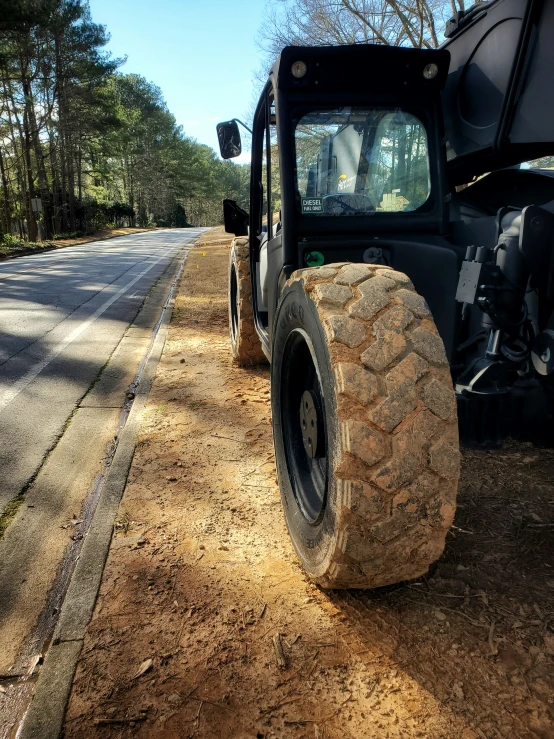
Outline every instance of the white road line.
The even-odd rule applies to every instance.
[[[128,283],[117,291],[113,296],[104,303],[87,319],[67,335],[65,339],[56,346],[52,350],[46,357],[32,367],[18,380],[0,396],[0,413],[10,403],[36,378],[39,373],[69,345],[76,339],[116,301],[122,296],[157,264],[164,259],[173,256],[173,252],[166,253],[157,259]]]

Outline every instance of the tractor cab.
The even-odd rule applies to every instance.
[[[425,259],[434,259],[455,285],[458,264],[455,252],[442,249],[448,221],[446,163],[440,95],[448,74],[449,52],[391,48],[380,46],[317,47],[286,47],[275,64],[257,106],[252,127],[251,202],[249,217],[228,200],[224,207],[226,228],[237,235],[249,232],[256,319],[266,350],[270,351],[271,329],[282,285],[295,269],[341,260],[379,262],[413,273],[420,290],[431,293]],[[235,157],[240,134],[236,121],[218,124],[222,157]],[[453,332],[452,309],[443,320],[445,337]],[[427,256],[415,256],[413,242],[420,243]],[[440,313],[443,301],[439,295],[431,299]]]
[[[551,88],[554,48],[549,40],[554,32],[554,4],[538,0],[488,0],[454,16],[445,27],[446,41],[439,51],[378,46],[312,47],[286,47],[273,67],[254,116],[252,136],[251,210],[249,216],[228,201],[225,206],[226,227],[236,235],[249,231],[258,328],[269,352],[271,328],[281,286],[294,269],[341,259],[382,262],[407,273],[429,303],[451,360],[458,336],[460,307],[450,297],[457,290],[458,274],[467,247],[475,243],[494,248],[500,231],[496,219],[500,208],[547,204],[554,199],[553,171],[520,170],[520,163],[554,153],[554,106],[544,93]],[[240,134],[236,121],[218,124],[222,157],[231,158],[240,154]],[[279,273],[279,283],[266,277]],[[432,273],[441,274],[439,285]]]
[[[376,587],[420,576],[440,556],[454,513],[460,463],[459,444],[491,449],[508,437],[554,445],[554,106],[549,98],[554,75],[554,2],[543,0],[488,0],[458,14],[448,23],[442,48],[434,50],[365,45],[334,47],[286,47],[276,62],[256,108],[253,123],[249,214],[230,201],[224,203],[225,229],[237,235],[230,250],[229,301],[231,347],[235,362],[244,367],[269,359],[271,367],[271,405],[276,464],[286,523],[304,569],[322,587]],[[217,125],[222,157],[235,157],[243,150],[236,119]]]

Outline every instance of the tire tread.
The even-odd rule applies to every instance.
[[[336,530],[325,561],[317,573],[308,573],[322,586],[372,588],[417,578],[441,555],[454,516],[460,461],[455,397],[444,347],[427,305],[406,275],[380,265],[334,264],[295,271],[286,285],[299,281],[313,303],[325,332],[333,374],[340,434],[335,467],[331,472],[337,479]]]
[[[238,297],[237,305],[238,311],[238,324],[236,337],[233,337],[231,330],[231,308],[229,305],[229,315],[231,346],[233,359],[236,364],[242,367],[248,367],[268,362],[262,349],[262,345],[255,328],[250,273],[250,261],[248,237],[236,237],[231,244],[230,255],[229,276],[230,280],[232,265],[236,269]]]

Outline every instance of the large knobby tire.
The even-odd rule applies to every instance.
[[[229,275],[229,322],[232,357],[238,365],[245,367],[267,362],[261,343],[255,329],[250,276],[250,262],[248,238],[244,237],[238,237],[233,240],[230,252]]]
[[[337,264],[294,272],[283,291],[276,319],[271,372],[272,410],[278,476],[287,525],[303,567],[314,582],[329,588],[373,588],[420,577],[443,552],[446,535],[454,517],[460,461],[455,397],[444,347],[424,299],[416,293],[408,276],[379,265]]]

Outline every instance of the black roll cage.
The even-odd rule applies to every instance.
[[[286,47],[273,68],[259,99],[253,118],[252,139],[249,233],[254,312],[258,332],[269,356],[273,322],[281,291],[288,276],[304,264],[304,253],[323,239],[329,249],[336,245],[340,259],[359,258],[360,243],[379,238],[397,242],[445,240],[448,229],[448,185],[441,94],[448,70],[449,54],[444,51],[364,46],[360,47]],[[390,213],[380,212],[350,217],[322,215],[311,217],[300,212],[297,202],[295,123],[306,111],[348,106],[398,108],[416,115],[426,129],[430,172],[430,195],[425,204],[415,211]],[[271,211],[271,192],[267,192],[268,221],[267,252],[269,280],[266,284],[266,306],[262,305],[259,290],[260,247],[266,237],[262,232],[264,193],[262,140],[266,132],[266,175],[268,190],[271,186],[271,146],[270,127],[274,123],[278,145],[281,202],[280,229],[275,233]],[[308,71],[303,79],[295,81],[290,66],[298,60],[305,60]],[[439,73],[429,81],[423,74],[425,65],[436,65]],[[380,72],[359,77],[351,71],[362,67]]]

